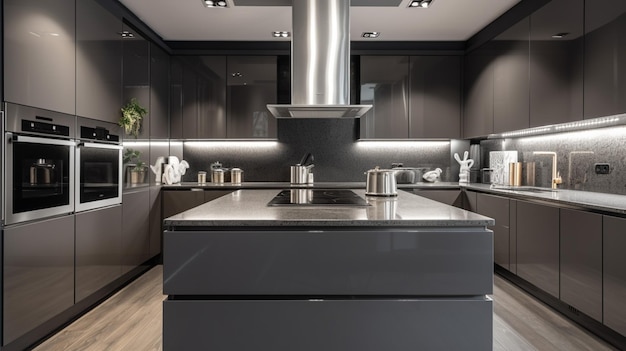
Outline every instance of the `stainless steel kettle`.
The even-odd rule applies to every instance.
[[[378,166],[373,169],[368,170],[365,174],[367,175],[366,182],[366,195],[371,196],[397,196],[397,185],[395,175],[396,170],[388,169],[380,169]]]
[[[37,162],[33,163],[30,168],[30,185],[36,185],[49,184],[54,181],[55,175],[55,165],[46,161],[46,159],[38,159]]]

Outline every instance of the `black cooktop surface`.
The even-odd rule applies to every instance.
[[[360,196],[350,190],[326,189],[291,189],[289,190],[283,190],[276,195],[268,204],[268,206],[328,206],[369,206],[369,204]]]

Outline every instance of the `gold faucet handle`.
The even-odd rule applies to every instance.
[[[556,185],[561,184],[563,183],[562,178],[560,174],[561,173],[557,171],[557,175],[556,178],[554,178],[552,182],[553,182],[553,185],[556,189]]]

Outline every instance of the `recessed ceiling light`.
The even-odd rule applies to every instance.
[[[563,38],[568,35],[570,34],[566,32],[561,32],[563,33],[557,33],[553,35],[552,34],[552,38],[554,38],[558,39]]]
[[[286,38],[291,36],[291,33],[287,31],[274,31],[273,33],[272,31],[272,36],[278,38]]]
[[[429,8],[432,4],[434,0],[413,0],[409,3],[408,7],[419,8]]]
[[[235,72],[231,74],[233,78],[234,77],[242,77],[243,75],[239,72]]]
[[[134,34],[128,31],[123,31],[118,34],[120,34],[122,38],[133,38],[134,36]]]
[[[225,0],[201,0],[204,6],[210,8],[225,8],[229,6]]]
[[[362,37],[367,38],[377,38],[380,34],[380,32],[363,32],[362,35]]]

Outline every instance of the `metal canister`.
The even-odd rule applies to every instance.
[[[231,183],[234,184],[239,184],[243,182],[243,170],[242,170],[239,168],[233,168],[230,170],[231,174]]]
[[[214,183],[220,184],[224,183],[224,170],[222,169],[212,169],[211,172],[211,182]]]

